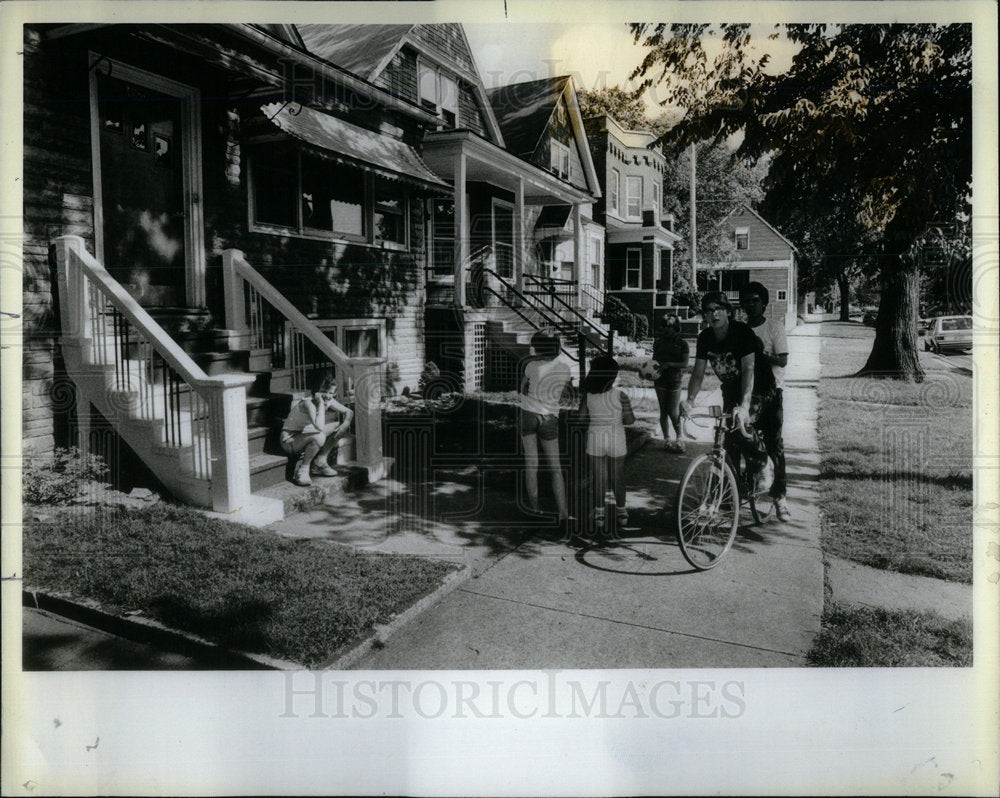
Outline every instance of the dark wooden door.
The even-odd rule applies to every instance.
[[[108,76],[98,78],[104,258],[106,267],[143,305],[157,307],[183,305],[185,297],[185,233],[181,99]]]

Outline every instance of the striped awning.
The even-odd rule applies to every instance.
[[[325,113],[294,103],[270,103],[261,107],[261,111],[275,125],[284,132],[307,145],[319,155],[352,165],[370,169],[387,178],[407,181],[423,187],[439,190],[450,190],[450,186],[428,168],[414,149],[402,141],[368,130]]]

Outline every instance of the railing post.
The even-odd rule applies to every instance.
[[[63,336],[87,337],[89,333],[89,298],[84,277],[81,270],[72,266],[70,262],[73,256],[82,254],[85,250],[84,241],[80,236],[66,235],[56,238],[53,242],[58,284],[60,291],[61,324]]]
[[[230,349],[242,349],[249,346],[250,331],[246,316],[242,277],[238,274],[235,261],[244,259],[244,253],[237,249],[227,249],[222,252],[222,267],[224,294],[225,320],[226,328],[233,332]]]
[[[382,366],[385,362],[383,358],[351,358],[355,388],[355,408],[356,458],[358,463],[367,468],[370,481],[376,481],[384,477],[384,465],[382,439],[381,404],[382,392]]]
[[[254,375],[229,374],[216,377],[207,387],[206,394],[209,407],[212,463],[211,494],[213,511],[223,513],[232,513],[248,503],[251,493],[246,408],[246,389],[255,379]]]

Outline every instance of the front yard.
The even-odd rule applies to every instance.
[[[210,518],[185,507],[161,503],[142,510],[69,509],[47,512],[44,520],[26,521],[23,536],[23,562],[27,587],[93,604],[115,615],[141,615],[229,648],[295,662],[310,669],[326,665],[374,629],[436,588],[455,567],[448,563],[416,557],[364,552],[321,540],[289,540],[261,530]]]
[[[972,582],[972,456],[973,448],[972,379],[927,358],[927,378],[920,384],[854,376],[870,352],[873,330],[853,324],[825,323],[822,331],[821,376],[818,388],[818,443],[822,457],[820,475],[823,555],[856,562],[875,568],[965,583]],[[825,667],[971,666],[972,662],[972,626],[969,620],[950,621],[931,612],[893,611],[846,605],[827,599],[821,633],[809,655],[810,664]]]

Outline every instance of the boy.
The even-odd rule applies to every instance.
[[[303,398],[294,403],[283,425],[280,440],[281,449],[288,455],[301,455],[294,470],[293,483],[302,486],[311,485],[311,476],[334,476],[338,473],[329,465],[328,456],[337,442],[349,429],[354,413],[336,400],[336,382],[334,377],[320,378],[318,382],[313,381],[314,388],[311,396]],[[326,412],[329,408],[342,415],[341,421],[327,421]]]
[[[750,282],[740,290],[741,304],[747,315],[747,321],[756,336],[761,340],[763,347],[762,357],[771,367],[775,382],[775,389],[772,398],[761,409],[756,426],[762,437],[766,448],[775,466],[775,478],[770,492],[775,501],[776,515],[781,522],[788,522],[791,517],[786,498],[786,468],[782,434],[783,420],[783,392],[784,374],[788,359],[788,346],[784,326],[775,320],[766,318],[764,314],[769,301],[769,293],[766,287],[758,282]]]

